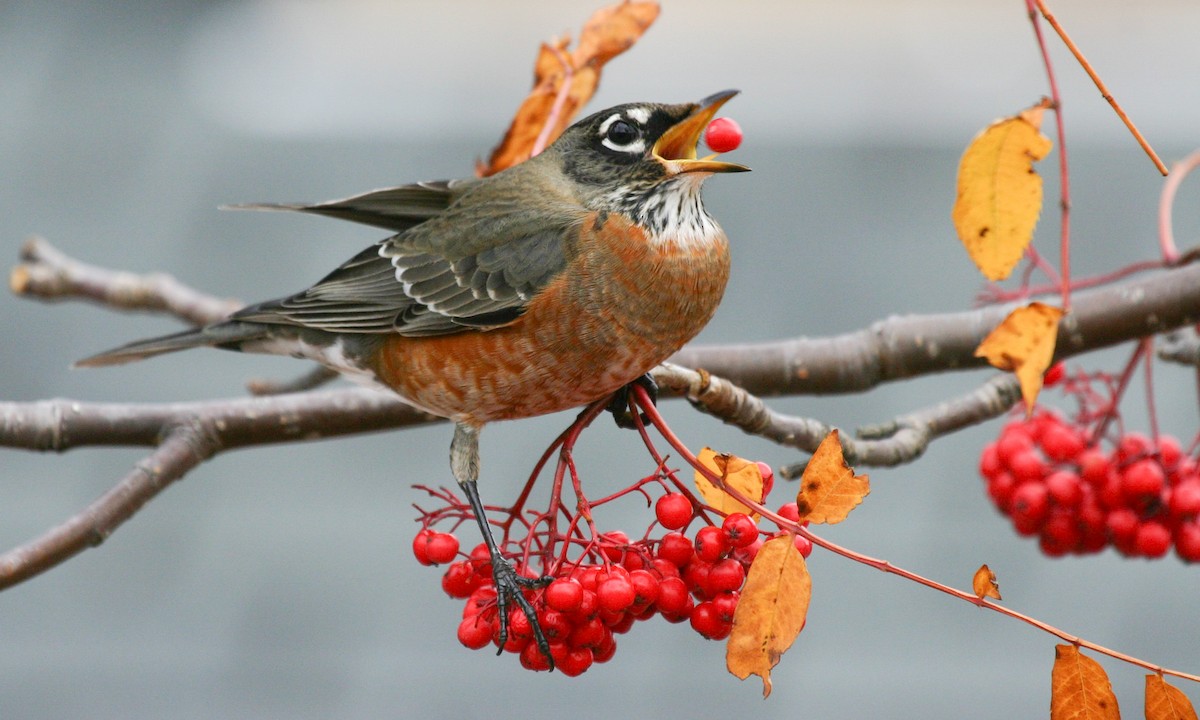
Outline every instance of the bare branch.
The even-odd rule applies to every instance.
[[[115,486],[79,513],[30,542],[0,555],[0,590],[10,587],[52,568],[86,549],[100,544],[147,502],[168,486],[209,457],[217,449],[213,442],[195,428],[179,428],[171,433],[157,449],[141,462]]]
[[[15,266],[10,273],[10,286],[13,294],[53,301],[75,299],[84,299],[118,309],[161,312],[173,315],[196,326],[221,320],[244,305],[240,301],[229,299],[222,300],[190,288],[169,275],[160,273],[142,275],[97,267],[72,259],[41,238],[33,237],[26,241],[21,251],[22,264]]]
[[[876,323],[865,329],[829,338],[802,338],[751,344],[688,346],[671,358],[671,362],[688,367],[701,367],[759,395],[858,393],[884,383],[937,372],[984,367],[985,363],[973,354],[979,343],[1016,304],[1010,304],[963,312],[932,315],[895,316]],[[1200,317],[1200,265],[1191,264],[1122,283],[1075,294],[1072,311],[1063,319],[1057,343],[1057,360],[1195,323]]]

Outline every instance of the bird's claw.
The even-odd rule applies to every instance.
[[[553,670],[554,663],[549,644],[540,625],[536,610],[525,596],[523,590],[545,587],[552,581],[551,577],[530,578],[520,575],[513,566],[511,562],[499,555],[493,555],[491,560],[494,584],[497,594],[497,607],[499,623],[498,654],[502,653],[508,640],[509,622],[508,611],[511,603],[515,603],[529,621],[537,646],[549,664],[549,669]]]
[[[638,425],[633,418],[632,386],[639,385],[645,389],[653,404],[657,404],[659,389],[651,375],[646,373],[615,392],[607,408],[612,414],[616,425],[623,429],[636,429]],[[649,425],[649,419],[645,414],[641,414],[640,418],[642,426]]]

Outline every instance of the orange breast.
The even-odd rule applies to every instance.
[[[729,275],[728,245],[722,233],[689,242],[649,241],[640,229],[614,216],[603,223],[587,222],[576,247],[569,248],[567,269],[531,300],[527,311],[511,325],[488,331],[466,331],[453,335],[428,338],[390,337],[384,344],[373,369],[381,381],[418,406],[456,420],[478,424],[491,420],[526,417],[577,407],[607,395],[655,367],[697,334],[714,315]]]

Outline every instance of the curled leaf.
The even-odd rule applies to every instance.
[[[1052,671],[1051,702],[1051,720],[1119,720],[1120,716],[1117,700],[1105,671],[1095,660],[1081,654],[1075,645],[1059,644],[1056,648],[1056,657]]]
[[[1031,412],[1043,383],[1043,377],[1053,358],[1060,320],[1065,312],[1059,308],[1034,301],[1027,306],[1015,309],[982,341],[975,351],[975,357],[985,357],[989,363],[1000,370],[1014,371],[1020,384],[1027,411]]]
[[[957,179],[957,196],[952,213],[952,219],[959,237],[975,264],[988,279],[994,281],[1006,278],[1019,262],[1032,238],[1042,205],[1042,181],[1033,168],[1033,163],[1045,157],[1052,147],[1051,141],[1039,132],[1046,101],[1017,115],[997,121],[983,131],[970,143],[961,160]]]
[[[533,88],[518,110],[502,141],[493,150],[488,160],[477,168],[477,175],[491,175],[521,162],[538,153],[557,138],[596,91],[604,64],[633,45],[658,17],[659,3],[626,1],[597,10],[584,26],[574,51],[568,51],[569,37],[542,44],[535,63]]]
[[[751,566],[736,608],[733,628],[727,643],[727,670],[743,681],[753,673],[762,679],[764,699],[771,691],[770,670],[778,663],[783,653],[789,649],[804,626],[811,595],[811,580],[803,557],[794,545],[793,538],[785,535],[771,539],[762,546]]]
[[[763,495],[764,481],[757,463],[730,454],[718,453],[706,446],[697,456],[701,464],[722,480],[727,486],[736,490],[749,499],[758,501]],[[759,516],[751,509],[736,500],[711,482],[701,472],[695,471],[694,481],[698,491],[708,505],[725,514],[737,512],[745,513],[757,522]]]
[[[796,500],[801,521],[832,524],[843,521],[852,509],[859,505],[869,492],[869,480],[867,475],[857,476],[845,462],[838,432],[835,428],[823,440],[805,468]]]
[[[998,600],[1002,600],[998,587],[998,583],[995,575],[985,563],[976,572],[973,577],[972,585],[975,595],[979,598],[990,597]]]

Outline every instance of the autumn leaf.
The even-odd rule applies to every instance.
[[[1052,671],[1051,700],[1051,720],[1119,720],[1120,716],[1117,700],[1105,671],[1095,660],[1081,654],[1075,645],[1059,644],[1056,648],[1056,657]]]
[[[959,237],[975,264],[988,279],[993,281],[1005,279],[1019,262],[1032,238],[1042,205],[1042,181],[1033,168],[1033,163],[1045,157],[1053,145],[1039,130],[1047,100],[1014,116],[997,121],[983,131],[970,143],[960,162],[957,185],[957,196],[952,212],[952,219]]]
[[[477,168],[477,175],[488,176],[519,163],[538,153],[557,138],[597,90],[603,65],[633,45],[659,15],[659,3],[626,1],[598,10],[585,24],[574,51],[567,51],[571,40],[565,37],[542,44],[535,62],[533,88],[521,105],[501,142],[493,150],[488,161]]]
[[[804,626],[811,593],[811,580],[803,557],[788,534],[768,540],[758,552],[751,566],[735,611],[733,628],[727,643],[727,670],[743,681],[752,674],[762,677],[764,699],[771,691],[770,670],[778,663],[782,655],[793,643]]]
[[[1002,600],[995,574],[993,573],[985,563],[974,573],[972,584],[974,593],[978,598],[991,597],[997,600]]]
[[[831,524],[841,522],[862,500],[869,492],[869,480],[867,475],[855,475],[844,459],[838,432],[835,428],[825,438],[807,464],[801,479],[799,492],[796,499],[801,521]]]
[[[1146,678],[1145,693],[1145,720],[1197,720],[1197,713],[1189,700],[1184,693],[1177,688],[1165,682],[1162,676],[1155,674],[1148,674]]]
[[[1060,308],[1036,302],[1027,306],[1015,309],[983,340],[974,353],[976,357],[984,357],[992,365],[1001,370],[1014,371],[1020,384],[1027,411],[1031,413],[1042,386],[1044,373],[1049,366],[1054,355],[1059,323],[1064,313]]]
[[[738,491],[750,500],[759,500],[763,494],[764,482],[757,463],[730,454],[718,453],[706,447],[696,457],[704,467],[723,480],[726,485]],[[739,512],[746,514],[757,521],[759,515],[713,484],[704,474],[697,470],[694,477],[694,482],[705,503],[724,514]]]

